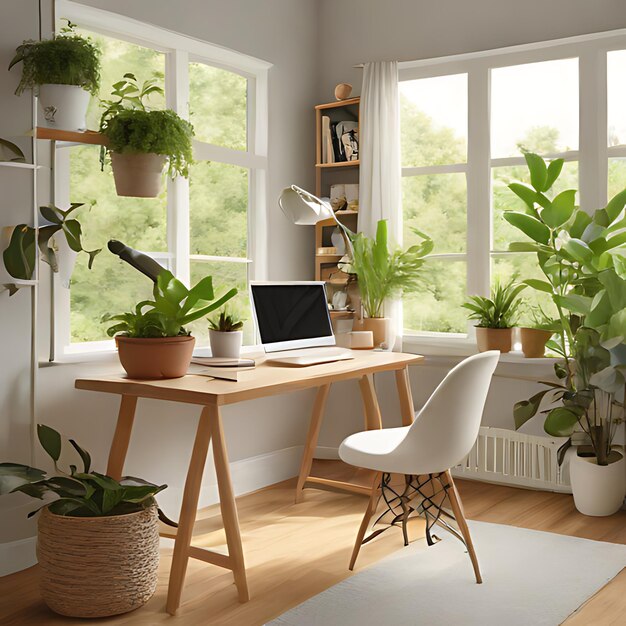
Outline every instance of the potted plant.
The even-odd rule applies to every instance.
[[[97,96],[100,80],[100,50],[90,38],[75,34],[75,25],[68,21],[67,26],[62,29],[60,33],[51,39],[39,41],[25,41],[16,50],[16,54],[9,65],[9,69],[22,62],[22,76],[15,93],[20,96],[25,89],[33,89],[41,102],[47,122],[61,129],[80,130],[85,128],[85,116],[91,95]]]
[[[243,332],[242,330],[244,322],[233,313],[227,313],[226,310],[222,310],[219,315],[209,320],[209,335],[212,357],[231,358],[235,359],[239,358],[243,337]]]
[[[512,331],[517,319],[521,301],[518,297],[520,293],[526,286],[511,281],[503,285],[497,282],[492,289],[490,298],[482,296],[472,296],[462,306],[470,311],[468,319],[477,320],[476,331],[477,346],[480,352],[491,350],[498,350],[502,353],[509,353],[512,347]]]
[[[215,301],[211,277],[207,276],[189,289],[166,269],[158,275],[154,288],[154,299],[139,302],[133,311],[118,315],[102,317],[104,322],[115,321],[107,330],[108,335],[115,337],[121,364],[131,378],[146,379],[178,378],[186,375],[192,356],[195,340],[183,326],[203,317],[221,306],[237,294],[237,289],[232,289]]]
[[[531,309],[531,320],[529,324],[520,327],[520,335],[522,351],[526,358],[544,358],[546,345],[554,333],[558,330],[558,326],[557,322],[546,314],[541,307]]]
[[[367,237],[363,233],[349,234],[352,247],[349,264],[343,264],[342,270],[356,275],[362,304],[365,314],[361,329],[372,331],[375,347],[387,344],[388,326],[389,319],[384,316],[384,305],[386,300],[399,296],[403,293],[416,289],[420,286],[420,271],[425,258],[433,249],[433,242],[427,235],[415,229],[412,231],[423,240],[405,250],[389,250],[387,220],[379,220],[377,226],[375,239]]]
[[[177,175],[188,177],[189,164],[193,162],[192,149],[193,127],[188,121],[182,119],[172,110],[149,110],[146,101],[150,94],[163,94],[163,89],[156,84],[156,79],[146,80],[140,88],[134,74],[126,73],[122,80],[114,84],[112,94],[116,99],[104,101],[105,109],[100,122],[100,131],[106,138],[108,145],[101,150],[101,162],[103,166],[106,154],[110,154],[117,194],[121,196],[142,197],[156,197],[160,192],[162,184],[162,174],[166,161],[168,162],[168,175],[173,178]]]
[[[82,207],[85,203],[72,203],[69,209],[63,210],[53,205],[48,205],[39,207],[43,225],[36,229],[25,224],[4,228],[0,236],[0,247],[3,251],[3,259],[6,275],[2,278],[8,280],[31,280],[34,273],[38,249],[43,261],[50,265],[53,272],[61,272],[65,286],[69,286],[69,281],[75,257],[80,252],[86,252],[89,257],[88,266],[90,270],[94,260],[100,249],[89,251],[82,248],[82,226],[76,218],[70,216],[74,211]],[[18,287],[8,283],[11,296]]]
[[[508,186],[526,204],[526,211],[506,211],[504,218],[528,236],[530,240],[511,244],[510,250],[537,252],[537,262],[546,279],[529,279],[524,282],[532,288],[550,294],[558,312],[558,329],[555,340],[550,340],[547,345],[563,359],[554,365],[558,383],[550,382],[548,388],[515,405],[514,414],[517,429],[536,414],[546,393],[559,404],[547,410],[544,428],[551,435],[568,437],[558,456],[561,463],[572,442],[571,437],[574,433],[582,442],[570,456],[570,474],[575,503],[578,510],[587,515],[610,515],[621,507],[626,490],[624,452],[612,446],[617,424],[623,421],[624,404],[616,398],[626,387],[626,260],[626,246],[624,208],[626,204],[626,190],[619,193],[603,208],[589,214],[575,205],[576,190],[566,190],[556,195],[550,192],[563,167],[563,159],[557,159],[548,164],[539,156],[528,152],[525,156],[532,184],[514,183]]]
[[[82,465],[82,472],[72,463],[68,472],[61,471],[58,466],[63,446],[61,435],[55,429],[39,424],[37,428],[39,442],[54,464],[55,474],[21,464],[0,463],[0,494],[19,492],[46,502],[41,508],[30,513],[29,517],[39,512],[37,554],[39,565],[41,594],[47,605],[54,611],[66,616],[88,618],[110,616],[133,610],[144,604],[156,590],[159,558],[159,537],[158,518],[170,523],[158,510],[154,496],[168,486],[153,484],[138,478],[126,477],[119,481],[91,469],[91,455],[73,440],[68,440]]]

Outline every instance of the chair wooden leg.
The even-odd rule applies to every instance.
[[[304,448],[296,490],[295,501],[297,503],[301,502],[303,497],[303,489],[311,470],[313,457],[317,443],[325,408],[326,402],[330,388],[330,383],[319,387],[315,401]]]
[[[107,467],[107,475],[116,480],[121,478],[131,435],[136,407],[138,398],[135,396],[122,395],[116,427],[110,450]]]
[[[370,521],[377,508],[380,497],[380,483],[382,475],[379,471],[373,478],[371,494],[360,526],[357,535],[349,566],[349,570],[353,570],[357,558]]]
[[[482,579],[477,558],[468,526],[465,517],[461,500],[452,477],[451,473],[448,469],[445,474],[449,487],[447,491],[452,510],[460,531],[464,539],[473,567],[477,583],[481,585]]]

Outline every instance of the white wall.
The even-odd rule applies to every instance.
[[[319,44],[320,74],[319,97],[323,100],[332,100],[334,86],[339,82],[353,83],[355,96],[360,94],[362,71],[351,66],[369,61],[384,60],[406,61],[424,59],[554,39],[626,27],[626,4],[621,0],[442,0],[320,0]]]

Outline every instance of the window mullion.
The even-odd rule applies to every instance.
[[[580,204],[583,209],[590,213],[607,203],[608,156],[607,143],[607,54],[605,49],[591,49],[583,51],[579,58],[579,135],[580,155],[579,168]]]
[[[167,209],[167,229],[168,251],[173,254],[174,264],[173,269],[179,279],[189,285],[190,277],[190,234],[189,230],[190,222],[189,181],[181,176],[177,176],[174,180],[168,178]],[[166,101],[168,108],[172,109],[184,119],[189,119],[189,95],[188,52],[180,50],[175,50],[167,55],[166,76]]]
[[[491,220],[490,118],[490,84],[489,69],[484,65],[471,70],[468,75],[468,158],[467,181],[467,287],[468,293],[485,295],[489,294],[490,274]]]

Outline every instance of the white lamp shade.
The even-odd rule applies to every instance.
[[[278,202],[283,212],[292,223],[298,225],[314,225],[319,221],[333,217],[333,211],[329,204],[319,198],[295,185],[283,189]]]

